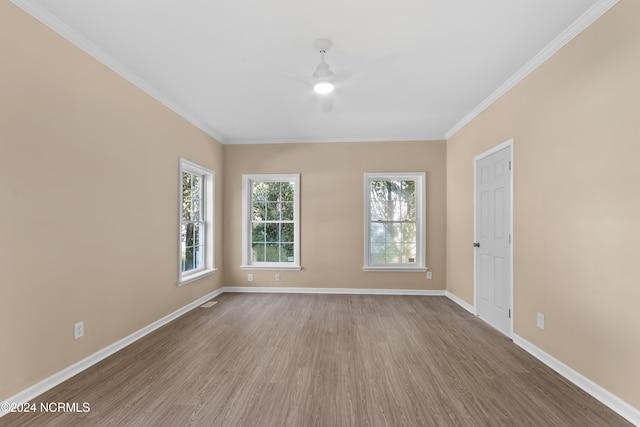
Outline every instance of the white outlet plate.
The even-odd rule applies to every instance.
[[[248,280],[249,282],[253,281],[253,274],[249,273],[248,276]]]
[[[275,274],[275,281],[280,281],[281,277],[280,274]]]
[[[544,322],[545,324],[544,314],[538,312],[537,315],[537,327],[540,329],[544,330],[545,327]]]
[[[433,276],[431,271],[428,271],[426,274],[427,279],[430,280],[431,280]]]
[[[84,334],[84,324],[83,322],[79,322],[75,324],[74,325],[74,339],[78,339],[82,337]]]

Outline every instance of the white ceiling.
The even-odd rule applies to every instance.
[[[93,0],[12,0],[18,5],[223,143],[443,139],[465,123],[469,116],[496,97],[501,86],[513,82],[536,62],[536,56],[549,45],[559,47],[558,39],[568,40],[616,2],[599,0],[326,0],[322,1],[284,0]],[[323,113],[311,88],[287,77],[287,73],[312,74],[320,58],[312,43],[321,36],[335,42],[325,59],[335,73],[353,67],[353,76],[335,88],[333,112]],[[394,60],[366,62],[395,52]],[[547,57],[556,50],[547,48]]]

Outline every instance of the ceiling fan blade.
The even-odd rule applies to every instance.
[[[392,62],[396,61],[401,55],[397,50],[371,59],[363,61],[350,68],[346,69],[332,75],[332,77],[334,82],[338,83],[347,80],[353,75],[368,71]]]
[[[323,111],[323,112],[327,113],[332,111],[333,109],[333,93],[328,93],[330,94],[319,95],[318,94],[319,98],[320,105]]]
[[[304,84],[308,86],[312,86],[314,81],[313,77],[302,74],[290,72],[283,72],[284,75],[287,79],[295,81]]]

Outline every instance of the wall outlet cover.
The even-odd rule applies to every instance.
[[[540,329],[544,330],[545,327],[544,322],[545,324],[544,314],[538,312],[537,315],[537,327]]]
[[[75,324],[74,325],[74,339],[78,339],[82,337],[84,334],[84,324],[83,322],[79,322]]]

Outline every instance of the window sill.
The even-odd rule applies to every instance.
[[[410,267],[388,266],[364,266],[362,271],[369,272],[425,272],[429,269],[426,267]]]
[[[202,278],[213,274],[218,270],[214,268],[215,269],[210,269],[199,271],[195,273],[186,275],[181,278],[178,282],[178,286],[182,286],[183,285]]]
[[[252,265],[242,265],[240,266],[241,270],[282,270],[295,271],[299,271],[303,268],[300,266],[286,266],[280,265],[274,266],[270,266],[258,265],[260,266]]]

